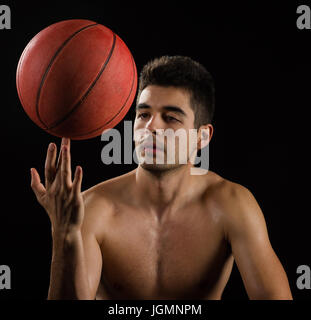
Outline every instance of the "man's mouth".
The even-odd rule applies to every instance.
[[[163,148],[158,144],[147,143],[143,143],[141,146],[141,150],[150,151],[156,152],[161,151],[163,152]]]

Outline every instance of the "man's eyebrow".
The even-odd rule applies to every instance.
[[[178,106],[166,105],[168,106],[163,106],[163,107],[165,110],[174,112],[180,114],[180,115],[185,117],[187,116],[185,112],[179,107]]]
[[[163,106],[163,110],[164,109],[168,111],[171,111],[180,114],[182,116],[186,117],[187,115],[180,107],[171,105],[167,105]],[[151,106],[145,103],[141,103],[136,106],[136,111],[137,111],[141,109],[150,109],[151,107]]]
[[[141,104],[136,105],[136,111],[140,110],[141,109],[146,109],[151,108],[148,104],[144,103],[139,103]]]

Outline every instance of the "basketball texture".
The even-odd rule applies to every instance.
[[[101,134],[103,130],[115,127],[124,117],[128,111],[135,97],[137,86],[137,72],[134,60],[129,50],[123,41],[111,29],[92,21],[91,20],[66,20],[51,25],[40,32],[28,43],[21,56],[17,67],[16,82],[18,95],[25,112],[40,128],[53,135],[60,137],[66,137],[76,140],[80,140],[92,138]]]

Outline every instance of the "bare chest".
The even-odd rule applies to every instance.
[[[129,209],[123,208],[110,220],[105,239],[102,244],[103,265],[101,283],[101,291],[108,297],[116,299],[128,298],[133,299],[174,298],[200,298],[220,279],[223,268],[228,257],[228,249],[223,238],[222,227],[218,217],[211,213],[207,213],[194,206],[184,210],[174,217],[169,218],[160,223],[140,212]]]

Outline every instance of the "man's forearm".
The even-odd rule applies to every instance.
[[[66,235],[59,233],[52,233],[53,243],[53,247],[51,267],[50,278],[50,283],[48,295],[48,300],[53,300],[58,299],[62,300],[89,299],[95,299],[91,297],[86,266],[83,244],[81,232],[75,232]]]

